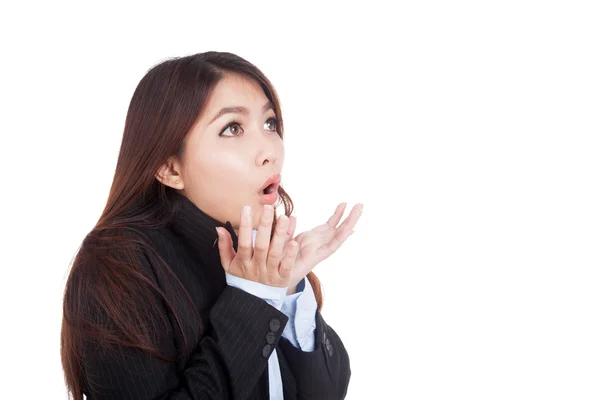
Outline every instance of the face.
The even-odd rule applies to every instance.
[[[234,75],[225,75],[215,88],[200,117],[185,139],[183,157],[174,164],[173,168],[179,176],[179,189],[199,208],[207,214],[223,223],[229,220],[237,231],[239,226],[240,216],[244,205],[252,206],[253,226],[257,228],[260,215],[264,204],[275,204],[277,198],[278,175],[281,171],[284,159],[284,148],[282,139],[277,132],[275,111],[260,86],[251,79]],[[269,179],[275,181],[273,185],[263,190]]]

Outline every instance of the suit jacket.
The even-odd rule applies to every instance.
[[[227,285],[219,254],[215,227],[223,225],[203,212],[184,196],[178,194],[176,211],[169,224],[154,229],[136,228],[137,235],[155,250],[155,254],[142,254],[140,260],[144,267],[144,275],[160,288],[179,316],[190,343],[194,344],[193,350],[178,362],[162,361],[137,348],[122,348],[118,354],[108,353],[90,342],[85,346],[83,355],[86,393],[89,400],[110,399],[211,399],[256,400],[269,398],[269,388],[267,363],[272,351],[277,351],[279,360],[285,400],[308,399],[342,400],[346,394],[351,372],[348,355],[340,338],[324,320],[320,312],[316,312],[315,351],[302,352],[281,335],[289,317],[261,299],[241,290]],[[184,353],[183,337],[173,313],[168,307],[162,307],[171,324],[165,328],[157,329],[160,348],[168,354]],[[157,262],[158,257],[167,263],[180,283]],[[237,250],[237,237],[228,221],[225,227],[231,234]],[[179,285],[183,285],[190,297],[186,297]],[[190,300],[195,306],[198,312],[191,312]]]

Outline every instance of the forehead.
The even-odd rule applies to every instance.
[[[251,79],[243,76],[230,74],[225,74],[215,87],[210,97],[206,106],[207,114],[217,111],[224,107],[245,107],[253,111],[253,109],[261,109],[264,104],[268,101],[262,89],[258,83]]]

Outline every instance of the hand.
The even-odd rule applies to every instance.
[[[346,203],[341,203],[337,207],[334,213],[325,224],[319,226],[309,231],[301,233],[292,240],[298,241],[299,249],[291,274],[290,282],[287,294],[292,294],[296,292],[296,286],[316,265],[330,256],[340,247],[353,232],[354,227],[362,213],[363,204],[356,204],[352,209],[347,218],[338,226],[346,207]],[[295,227],[295,219],[290,224],[288,231],[288,237],[293,236],[293,227]]]
[[[244,207],[240,221],[237,254],[233,248],[231,235],[225,228],[216,228],[219,236],[218,243],[219,251],[222,265],[225,271],[235,276],[270,286],[281,287],[288,287],[291,274],[290,272],[298,253],[299,246],[295,240],[288,240],[287,235],[289,220],[284,214],[277,219],[274,237],[270,240],[271,229],[275,212],[272,206],[265,205],[262,212],[256,236],[254,249],[252,245],[252,211],[250,206]]]

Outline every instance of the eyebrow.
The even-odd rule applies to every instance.
[[[209,125],[217,119],[222,116],[229,113],[249,115],[249,109],[245,107],[241,106],[231,106],[229,107],[224,107],[210,120]],[[269,100],[263,107],[263,114],[269,110],[274,108],[272,103]]]

